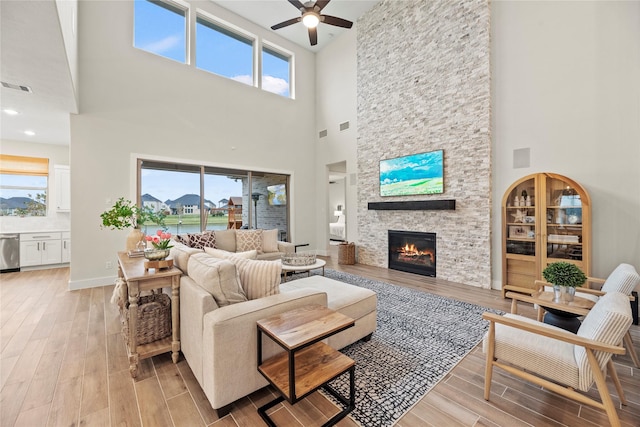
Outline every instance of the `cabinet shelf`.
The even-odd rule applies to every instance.
[[[536,289],[535,280],[542,280],[542,272],[550,262],[563,261],[574,263],[588,276],[590,275],[591,249],[591,205],[590,196],[580,184],[564,176],[551,173],[537,173],[523,177],[512,184],[504,194],[502,201],[502,293],[504,298],[507,290],[514,290],[518,292],[528,292]],[[523,192],[530,196],[531,206],[512,206],[516,200],[520,201]],[[516,222],[526,220],[531,222]]]

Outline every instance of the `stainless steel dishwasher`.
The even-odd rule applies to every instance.
[[[0,272],[20,271],[20,243],[19,234],[0,234]]]

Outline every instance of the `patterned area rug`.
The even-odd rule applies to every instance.
[[[356,409],[349,415],[363,427],[391,426],[406,412],[471,350],[479,343],[489,325],[480,316],[486,311],[497,313],[501,312],[419,291],[373,280],[350,274],[327,269],[325,275],[330,278],[373,290],[378,295],[377,328],[369,342],[356,342],[341,351],[356,361]],[[348,375],[344,375],[330,383],[344,396],[348,396]]]

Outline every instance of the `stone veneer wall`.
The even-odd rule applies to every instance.
[[[490,65],[490,20],[488,0],[472,0],[404,1],[384,0],[358,21],[357,45],[358,111],[357,169],[358,173],[358,262],[387,268],[387,229],[437,232],[437,277],[484,288],[491,288],[490,218],[491,214]],[[381,197],[379,191],[379,160],[428,151],[443,149],[445,158],[444,171],[445,192],[440,195],[401,197]],[[368,211],[367,202],[435,199],[456,199],[456,211]]]

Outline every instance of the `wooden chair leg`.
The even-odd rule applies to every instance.
[[[543,322],[544,310],[544,308],[540,306],[538,306],[537,315],[537,321],[539,322]]]
[[[603,373],[599,368],[598,360],[590,349],[586,349],[586,353],[593,373],[595,382],[603,405],[608,417],[611,427],[622,427],[614,404],[608,389],[606,383]]]
[[[625,346],[636,368],[640,368],[640,361],[634,347],[634,345],[629,331],[627,331],[623,339],[624,341]]]
[[[608,362],[607,366],[611,378],[614,384],[618,394],[620,400],[623,405],[628,405],[618,376],[614,366],[612,358]]]
[[[489,327],[487,339],[488,344],[487,345],[485,372],[484,399],[489,401],[492,376],[493,364],[494,360],[495,338],[495,323],[491,322]]]

